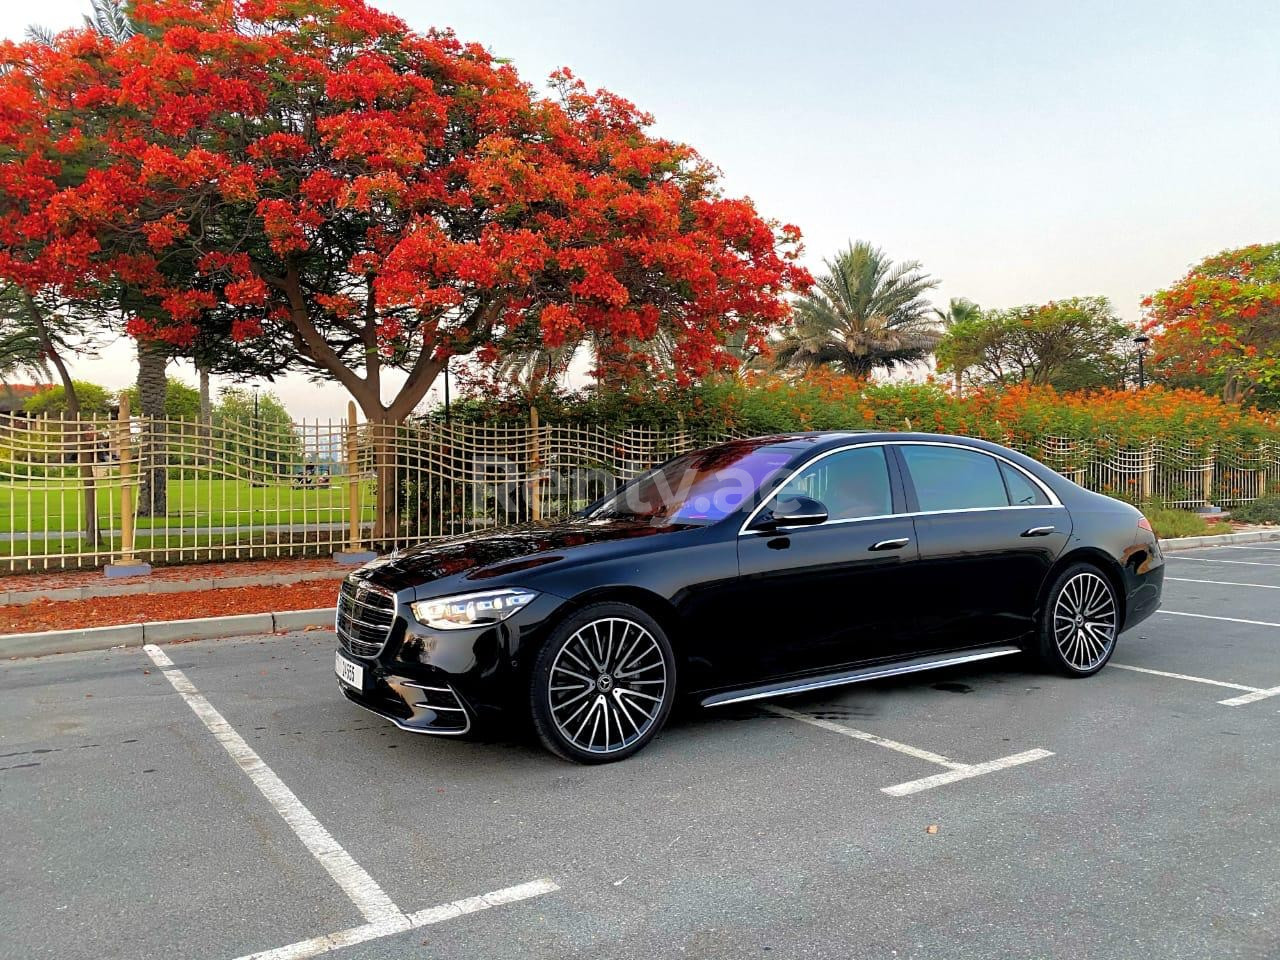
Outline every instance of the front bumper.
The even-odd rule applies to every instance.
[[[400,600],[384,646],[375,656],[363,656],[339,635],[339,652],[346,658],[360,664],[364,671],[363,688],[359,691],[334,678],[347,699],[411,732],[457,736],[507,711],[526,689],[524,678],[551,617],[565,601],[543,593],[530,604],[497,625],[445,631],[432,629],[399,612],[408,609],[408,601]]]
[[[341,680],[336,680],[343,694],[349,701],[393,722],[402,729],[412,732],[449,736],[466,734],[471,729],[474,713],[452,686],[441,680],[433,684],[394,675],[374,664],[366,663],[363,689],[357,690]]]

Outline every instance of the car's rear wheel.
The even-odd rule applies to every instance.
[[[567,759],[583,763],[603,763],[622,759],[640,750],[660,731],[670,712],[675,693],[675,660],[669,640],[660,625],[645,612],[629,604],[608,602],[593,604],[573,614],[557,626],[537,656],[530,677],[530,708],[535,729],[546,748]]]
[[[1114,652],[1119,625],[1119,606],[1114,588],[1104,573],[1092,564],[1077,562],[1058,575],[1049,591],[1040,626],[1040,657],[1047,666],[1072,677],[1090,676],[1102,668]]]

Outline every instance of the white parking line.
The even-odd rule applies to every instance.
[[[882,788],[882,792],[894,796],[905,796],[957,781],[989,773],[1052,756],[1052,752],[1038,748],[983,763],[972,765],[889,787]]]
[[[968,765],[950,759],[943,756],[828,720],[817,718],[783,707],[766,704],[762,708],[777,715],[803,722],[841,735],[871,743],[932,763],[954,770],[966,769]]]
[[[1238,697],[1232,698],[1227,700],[1219,701],[1219,705],[1232,706],[1242,706],[1272,697],[1280,695],[1280,686],[1267,689],[1258,689]]]
[[[1187,578],[1171,577],[1165,576],[1165,581],[1197,583],[1204,584],[1213,584],[1244,587],[1249,587],[1269,589],[1280,589],[1280,585],[1237,582],[1210,580]]]
[[[1223,544],[1219,548],[1243,550],[1257,550],[1271,552],[1280,552],[1280,547],[1274,546],[1249,545],[1237,544]]]
[[[370,923],[403,918],[403,914],[380,886],[344,849],[196,688],[159,647],[148,643],[144,650],[188,705],[281,816],[302,842]]]
[[[1233,560],[1206,558],[1200,558],[1171,555],[1166,557],[1167,560],[1174,560],[1188,562],[1196,562],[1215,563],[1239,565],[1252,565],[1274,567],[1280,566],[1280,563],[1276,563],[1256,561]]]
[[[1052,756],[1052,752],[1042,749],[1036,749],[978,764],[967,764],[918,748],[828,720],[814,717],[778,705],[764,704],[762,708],[777,715],[796,720],[844,736],[871,743],[947,768],[947,772],[883,788],[881,792],[894,796],[905,796],[947,784]]]
[[[191,709],[369,922],[360,926],[250,955],[253,960],[302,960],[340,948],[558,890],[558,886],[546,878],[407,914],[400,910],[375,880],[360,866],[244,740],[159,647],[149,643],[142,648]]]
[[[1280,627],[1280,623],[1236,618],[1160,609],[1156,614],[1187,617],[1252,625],[1275,627]]]
[[[543,879],[426,909],[399,919],[372,923],[242,957],[237,960],[302,960],[345,947],[502,905],[516,902],[556,891],[560,887],[550,880]]]
[[[1112,661],[1108,667],[1174,679],[1244,691],[1255,692],[1260,688],[1230,682],[1226,682],[1193,676],[1118,663]]]
[[[1267,689],[1253,687],[1241,684],[1210,679],[1118,663],[1112,661],[1109,667],[1157,676],[1244,691],[1244,695],[1217,702],[1221,705],[1235,707],[1249,704],[1280,695],[1280,686]]]

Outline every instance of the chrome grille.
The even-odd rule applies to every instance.
[[[366,658],[376,657],[386,644],[395,618],[395,597],[391,592],[361,581],[343,580],[337,604],[336,630],[341,643],[352,654]]]

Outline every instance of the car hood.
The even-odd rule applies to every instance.
[[[686,525],[656,526],[649,522],[629,520],[570,520],[551,524],[532,523],[481,534],[475,534],[435,541],[374,561],[352,575],[356,579],[366,579],[396,591],[425,586],[448,578],[474,589],[532,570],[582,559],[614,544],[690,530]],[[438,591],[431,589],[422,592],[432,595]]]

